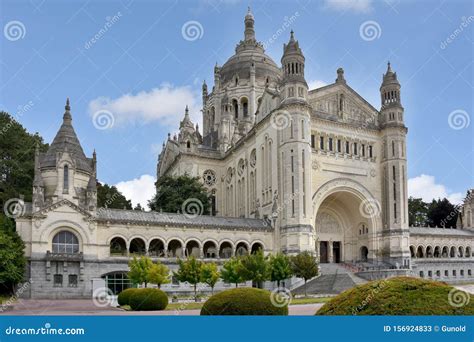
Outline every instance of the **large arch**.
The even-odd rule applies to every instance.
[[[127,246],[126,241],[123,237],[117,236],[116,236],[111,239],[109,246],[110,250],[110,256],[126,256],[127,254]]]
[[[233,244],[229,241],[224,241],[220,243],[219,250],[219,258],[231,258],[233,255]]]
[[[217,243],[216,242],[211,240],[208,240],[204,242],[203,247],[203,252],[204,258],[216,258],[218,255]]]
[[[250,249],[248,243],[244,241],[241,241],[236,244],[235,253],[237,256],[241,256],[248,255],[250,251]]]
[[[183,255],[183,245],[181,241],[177,239],[173,239],[168,242],[168,249],[167,251],[168,257],[182,257]]]
[[[197,240],[193,239],[191,239],[186,242],[185,253],[187,257],[188,257],[192,256],[196,258],[200,258],[200,244]]]
[[[129,251],[130,255],[145,255],[146,253],[146,245],[145,241],[141,238],[139,237],[135,237],[137,238],[133,238],[130,242]]]
[[[162,239],[158,238],[153,238],[150,242],[148,249],[148,252],[150,256],[155,257],[164,257],[165,255],[165,245]]]
[[[376,234],[382,225],[381,214],[381,205],[364,186],[357,182],[346,178],[339,178],[326,183],[317,190],[313,196],[313,216],[315,220],[316,247],[320,256],[320,262],[364,262],[376,259],[379,251]],[[407,246],[407,254],[410,252]]]

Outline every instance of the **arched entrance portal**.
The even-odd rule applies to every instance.
[[[370,193],[364,194],[357,190],[348,186],[351,182],[348,180],[346,186],[341,186],[338,190],[337,186],[332,187],[328,186],[323,189],[321,195],[315,194],[315,206],[316,212],[315,229],[317,245],[321,263],[351,263],[366,262],[374,258],[374,222],[380,222],[380,207],[377,201],[366,197],[370,197]]]

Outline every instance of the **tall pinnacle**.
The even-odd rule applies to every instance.
[[[65,108],[65,112],[63,116],[63,122],[67,124],[71,124],[72,120],[72,117],[70,111],[70,103],[69,98],[67,98]]]
[[[254,17],[250,9],[250,7],[248,7],[248,11],[245,17],[244,24],[245,22],[245,32],[244,30],[245,41],[254,41],[256,40],[255,36],[254,23]]]

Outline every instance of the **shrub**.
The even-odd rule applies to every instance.
[[[130,298],[134,292],[135,294],[135,292],[140,289],[134,288],[128,288],[119,293],[117,300],[119,305],[121,306],[126,305],[130,305]]]
[[[474,296],[468,294],[441,282],[408,277],[396,277],[387,279],[374,281],[350,289],[333,298],[317,311],[316,315],[474,315]]]
[[[209,298],[204,304],[201,310],[201,315],[288,315],[288,306],[286,305],[279,307],[272,304],[270,291],[254,288],[234,288],[218,293]]]
[[[139,311],[164,310],[168,304],[168,297],[162,290],[154,288],[144,288],[142,289],[138,289],[131,295],[130,299],[129,304],[132,310]]]

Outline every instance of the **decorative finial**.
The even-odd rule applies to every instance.
[[[337,69],[337,77],[336,82],[341,82],[345,83],[344,72],[343,68],[341,67]]]
[[[67,124],[71,124],[72,118],[70,111],[70,103],[69,98],[67,98],[65,108],[65,112],[63,116],[63,123]]]
[[[290,32],[290,40],[293,41],[294,41],[294,33],[293,28]]]
[[[390,61],[388,61],[387,66],[387,72],[392,72],[391,65]]]

